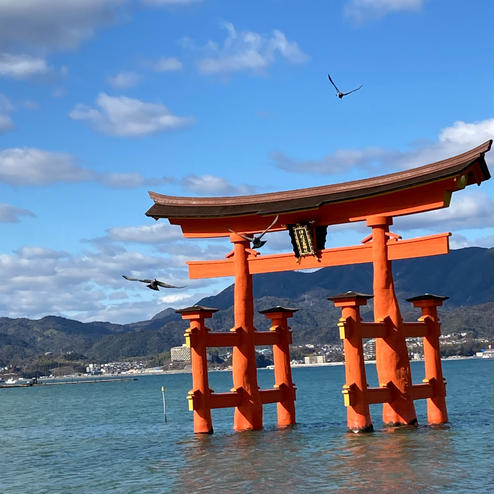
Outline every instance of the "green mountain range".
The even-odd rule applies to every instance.
[[[22,318],[0,318],[0,366],[20,365],[50,352],[57,355],[69,353],[86,356],[89,361],[114,361],[132,357],[156,355],[184,342],[183,334],[188,324],[171,308],[167,308],[149,320],[124,325],[105,322],[86,323],[55,316],[48,316],[38,320]],[[440,310],[443,334],[468,331],[474,336],[493,337],[494,293],[494,249],[472,247],[452,251],[447,255],[397,261],[393,263],[395,286],[404,319],[414,321],[421,314],[404,299],[427,292],[450,297]],[[351,290],[372,294],[372,264],[363,264],[320,269],[313,272],[291,272],[256,275],[253,282],[256,311],[279,305],[299,308],[290,322],[294,343],[331,343],[338,339],[336,323],[341,314],[326,297]],[[211,330],[227,331],[233,326],[233,284],[216,295],[202,299],[196,303],[220,309],[208,322]],[[259,330],[268,329],[268,320],[256,312],[255,323]],[[363,319],[372,320],[372,302],[362,310]]]

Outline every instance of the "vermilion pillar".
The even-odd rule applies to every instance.
[[[345,383],[343,391],[347,408],[347,428],[353,432],[373,432],[373,427],[370,415],[367,391],[367,386],[362,339],[359,329],[359,324],[361,320],[359,307],[366,304],[371,295],[359,294],[355,292],[349,292],[328,298],[334,302],[336,307],[342,307],[342,316],[339,323],[340,331],[340,336],[344,341],[345,369]]]
[[[280,307],[275,307],[258,312],[265,315],[271,322],[270,332],[275,332],[278,336],[278,342],[273,345],[273,354],[275,385],[274,387],[283,390],[283,401],[277,403],[277,412],[278,426],[283,427],[296,424],[295,411],[295,387],[292,380],[290,361],[290,353],[289,346],[292,342],[291,333],[287,320],[299,309]]]
[[[216,309],[199,306],[194,306],[176,311],[181,314],[183,319],[190,321],[190,326],[185,332],[186,343],[191,352],[191,359],[193,388],[188,397],[193,410],[194,433],[213,433],[213,429],[211,415],[211,390],[209,390],[207,360],[207,337],[208,329],[204,323],[204,318],[211,318]]]
[[[424,382],[433,384],[434,394],[432,398],[427,399],[427,415],[429,424],[442,424],[448,422],[448,417],[446,405],[446,384],[443,377],[439,342],[440,330],[440,323],[436,308],[441,305],[448,297],[439,296],[430,294],[425,294],[420,296],[410,298],[406,300],[412,302],[415,307],[421,308],[422,314],[419,320],[425,322],[428,327],[428,334],[423,338],[425,373],[425,377]]]
[[[412,382],[408,352],[404,335],[402,318],[394,290],[391,262],[388,258],[387,241],[390,237],[389,227],[392,223],[392,218],[381,216],[372,216],[367,219],[367,226],[372,227],[372,251],[374,274],[373,286],[374,296],[374,313],[375,321],[379,322],[387,318],[388,323],[388,333],[386,337],[376,339],[376,365],[380,386],[387,386],[393,389],[391,402],[383,404],[383,422],[387,425],[396,425],[417,424],[415,408],[411,394]]]
[[[258,386],[254,334],[254,313],[252,275],[250,274],[247,260],[250,243],[237,234],[230,234],[230,240],[234,244],[233,257],[235,279],[234,290],[234,330],[240,333],[239,344],[233,347],[232,364],[232,370],[234,390],[241,394],[241,404],[235,408],[234,417],[234,430],[259,429],[263,428],[263,414],[261,398]]]

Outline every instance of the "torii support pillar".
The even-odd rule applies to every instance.
[[[394,288],[391,263],[388,256],[388,238],[393,244],[393,235],[389,233],[389,227],[392,223],[392,218],[384,216],[372,216],[367,218],[367,226],[372,227],[372,252],[374,275],[373,283],[374,301],[374,317],[376,322],[381,322],[388,318],[388,334],[383,338],[376,339],[376,364],[379,382],[381,387],[389,386],[393,387],[393,397],[389,403],[383,403],[383,421],[385,425],[395,426],[400,425],[416,425],[417,421],[415,409],[411,393],[412,381],[408,352],[404,332],[402,319]]]
[[[216,309],[199,306],[193,306],[188,308],[175,311],[181,314],[182,318],[190,321],[190,326],[185,333],[186,343],[191,352],[191,359],[193,388],[188,395],[189,407],[193,412],[194,432],[212,434],[213,430],[211,414],[211,392],[208,381],[207,352],[207,343],[208,329],[203,321],[207,318],[211,318]]]
[[[422,314],[418,321],[426,322],[428,329],[427,334],[423,340],[424,353],[425,375],[424,383],[432,383],[434,392],[433,396],[427,400],[427,415],[429,424],[434,425],[444,424],[448,422],[448,417],[446,405],[446,383],[442,373],[441,357],[439,344],[440,328],[440,321],[437,312],[437,307],[441,305],[448,297],[440,296],[429,294],[425,294],[407,299],[411,303],[422,310]]]
[[[373,427],[370,415],[365,366],[362,339],[359,329],[359,324],[361,320],[359,306],[367,304],[367,300],[373,296],[352,292],[329,297],[336,307],[342,307],[342,316],[338,325],[340,329],[340,337],[344,342],[345,370],[345,384],[342,391],[347,409],[347,424],[348,430],[356,433],[361,432],[373,432]]]
[[[277,402],[277,411],[278,427],[284,427],[296,424],[295,413],[295,399],[296,389],[292,380],[290,361],[290,353],[289,346],[292,341],[292,335],[287,320],[299,309],[282,307],[278,307],[260,311],[267,318],[271,320],[270,332],[274,332],[278,335],[278,339],[277,343],[273,345],[273,355],[275,383],[274,388],[279,389],[283,391],[283,401]]]
[[[236,234],[230,234],[230,240],[235,245],[232,253],[233,257],[235,281],[234,288],[234,331],[240,335],[238,345],[233,347],[232,363],[233,385],[233,390],[241,395],[241,404],[235,408],[234,417],[234,430],[257,430],[263,428],[263,413],[261,397],[257,381],[257,372],[255,346],[254,310],[252,276],[249,271],[248,255],[255,252],[250,249],[250,242]]]

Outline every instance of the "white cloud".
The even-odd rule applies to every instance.
[[[458,121],[453,124],[453,126],[445,128],[441,133],[439,138],[440,142],[446,145],[458,146],[459,149],[470,146],[477,142],[487,140],[493,137],[494,131],[494,119],[487,119],[479,122],[467,123],[462,121]]]
[[[79,103],[68,115],[75,120],[86,121],[92,128],[105,134],[121,137],[140,137],[159,132],[164,132],[185,127],[193,123],[193,119],[189,117],[179,117],[174,115],[163,105],[159,103],[149,103],[123,96],[117,97],[112,97],[102,92],[97,99],[97,104],[100,109],[92,108]]]
[[[125,72],[120,72],[114,76],[108,78],[108,82],[112,87],[120,89],[125,89],[136,86],[140,81],[141,77],[138,73],[132,72],[127,72],[123,71]]]
[[[175,305],[178,303],[184,304],[184,301],[190,300],[190,296],[185,293],[173,293],[173,294],[161,296],[160,301],[167,304],[171,304]]]
[[[180,300],[171,300],[167,303],[173,304],[187,300],[194,304],[200,297],[195,291],[206,283],[187,280],[187,269],[182,259],[167,255],[145,255],[122,248],[104,249],[84,252],[79,255],[35,246],[21,248],[10,254],[0,254],[0,312],[9,317],[25,317],[36,318],[51,314],[72,317],[82,320],[109,320],[113,322],[127,322],[147,319],[163,309],[164,297],[171,295],[180,295]],[[139,278],[157,278],[175,285],[188,287],[171,293],[162,290],[158,293],[147,289],[143,283],[129,282],[121,277],[122,273]]]
[[[116,173],[112,172],[114,173],[109,173],[100,175],[100,182],[110,187],[115,188],[131,188],[145,185],[146,180],[143,176],[138,173]]]
[[[164,222],[157,222],[151,225],[145,225],[125,227],[114,227],[107,230],[107,238],[112,241],[136,243],[151,243],[149,244],[169,242],[181,239],[183,236],[179,227],[174,225],[170,225]]]
[[[402,153],[401,157],[397,164],[402,168],[408,168],[422,165],[447,158],[466,151],[479,145],[488,140],[492,139],[494,135],[494,118],[470,123],[461,121],[454,122],[452,126],[447,127],[440,132],[438,142],[421,145],[417,146],[410,151]],[[486,160],[492,163],[492,151],[486,154]]]
[[[187,191],[201,196],[216,195],[233,195],[252,194],[260,187],[252,185],[244,184],[237,185],[233,184],[221,177],[209,175],[190,175],[180,179],[176,177],[147,178],[137,173],[107,173],[97,175],[97,181],[104,185],[115,188],[129,188],[143,186],[157,186],[165,184],[172,184],[181,187]]]
[[[98,28],[114,21],[117,15],[117,9],[125,4],[127,0],[20,0],[0,1],[0,48],[16,47],[38,50],[71,49],[77,47],[81,41],[92,36]]]
[[[453,194],[450,207],[438,210],[396,218],[394,222],[401,230],[412,230],[451,231],[488,228],[494,230],[494,202],[486,193],[479,191],[466,190],[464,191],[458,191]]]
[[[344,7],[344,14],[354,21],[360,23],[369,20],[380,18],[390,13],[402,11],[413,12],[417,12],[421,10],[426,0],[349,0]]]
[[[140,244],[142,249],[146,249],[149,245],[154,250],[166,255],[167,261],[167,268],[183,268],[188,260],[193,259],[201,260],[218,258],[218,252],[225,251],[225,239],[190,240],[184,238],[179,226],[169,224],[165,219],[149,225],[143,225],[107,228],[105,236],[83,240],[83,242],[92,244],[99,249],[108,253],[119,252],[123,245]]]
[[[400,153],[397,151],[374,147],[368,147],[361,149],[343,149],[337,150],[319,160],[305,160],[297,161],[280,152],[274,152],[270,153],[270,157],[276,164],[280,168],[288,172],[326,174],[333,174],[337,175],[342,174],[355,167],[367,169],[376,169],[386,163],[400,158]]]
[[[111,172],[113,173],[96,174],[96,181],[101,184],[113,188],[132,188],[145,186],[147,187],[171,183],[175,183],[175,179],[166,177],[158,178],[151,178],[145,177],[136,172],[124,173],[119,173]]]
[[[86,322],[97,321],[106,321],[123,324],[133,322],[148,320],[167,306],[163,307],[158,298],[157,300],[135,301],[128,301],[124,303],[112,303],[110,302],[91,311],[72,311],[69,317],[78,320]]]
[[[494,134],[494,118],[470,123],[459,121],[441,131],[436,142],[428,142],[417,145],[408,151],[384,148],[369,148],[346,150],[338,150],[320,160],[294,160],[281,153],[272,153],[271,157],[279,167],[289,172],[346,175],[352,173],[377,175],[387,172],[423,165],[451,157],[473,148],[492,138]],[[494,200],[482,190],[469,189],[465,191],[458,191],[453,196],[450,207],[435,211],[395,218],[395,231],[452,231],[477,230],[486,232],[483,246],[492,238],[494,229]],[[486,161],[492,163],[492,151],[486,154]],[[458,248],[462,246],[461,241],[453,244]]]
[[[0,203],[0,223],[19,223],[22,216],[28,216],[35,217],[36,215],[32,212],[26,209],[15,207],[11,205],[4,203]]]
[[[182,187],[188,191],[200,195],[237,195],[253,193],[258,187],[245,184],[241,185],[235,185],[220,177],[209,175],[198,176],[192,175],[180,179],[175,177],[145,177],[136,172],[121,173],[117,172],[98,173],[88,168],[78,165],[76,157],[67,153],[48,151],[36,148],[8,148],[0,152],[0,182],[12,185],[44,186],[56,183],[76,183],[87,182],[98,183],[109,188],[129,188],[157,186],[165,184],[172,184]]]
[[[390,148],[371,147],[359,149],[340,149],[318,160],[295,160],[280,152],[273,152],[269,155],[279,168],[291,172],[302,173],[333,174],[337,175],[345,173],[354,169],[360,172],[382,173],[390,170],[394,171],[424,165],[450,157],[468,150],[492,138],[494,134],[494,119],[486,119],[486,120],[470,123],[460,121],[454,122],[452,126],[445,128],[440,132],[437,142],[428,142],[418,145],[407,151],[402,151]],[[488,161],[492,160],[490,152],[485,156]]]
[[[0,53],[0,77],[3,77],[17,79],[26,79],[35,76],[45,75],[52,71],[51,70],[44,59],[23,54],[4,53]]]
[[[45,185],[56,182],[77,182],[91,180],[93,176],[92,172],[75,164],[75,159],[71,154],[45,151],[34,148],[10,148],[0,151],[0,182],[16,185],[33,185],[38,186]]]
[[[270,37],[249,31],[237,32],[232,23],[226,23],[222,26],[228,31],[228,35],[221,47],[216,43],[210,41],[205,48],[208,55],[199,61],[198,66],[200,72],[204,74],[226,73],[238,71],[251,71],[258,72],[263,70],[275,62],[276,58],[280,56],[291,63],[303,63],[309,58],[301,50],[296,42],[289,42],[284,33],[278,30],[274,30]]]
[[[123,226],[108,228],[105,236],[83,240],[83,242],[92,244],[102,251],[112,255],[121,251],[130,244],[141,244],[141,249],[146,250],[148,246],[152,246],[152,251],[160,252],[166,256],[166,269],[184,269],[187,261],[191,259],[204,260],[218,258],[218,251],[222,252],[225,248],[225,239],[184,239],[181,229],[178,225],[171,225],[165,219],[148,225]]]
[[[458,249],[468,247],[478,247],[491,248],[494,244],[494,233],[490,232],[492,233],[489,235],[476,238],[468,237],[455,233],[450,237],[450,249]]]
[[[47,151],[36,148],[8,148],[0,152],[0,182],[15,185],[42,186],[58,183],[94,182],[112,188],[131,188],[164,184],[176,181],[167,177],[157,178],[147,178],[137,173],[98,173],[90,169],[77,165],[77,159],[73,155],[66,153]]]
[[[152,64],[154,70],[158,72],[171,71],[179,71],[183,69],[183,65],[182,65],[181,61],[174,57],[163,57],[158,60]]]
[[[89,38],[95,33],[96,29],[112,22],[116,19],[118,9],[129,1],[127,0],[37,0],[5,0],[0,2],[0,77],[10,78],[19,80],[48,75],[55,73],[53,68],[49,66],[45,58],[48,53],[55,50],[64,50],[77,48],[82,40]],[[65,68],[61,68],[62,76]]]
[[[248,185],[239,185],[237,186],[232,184],[225,179],[217,176],[207,175],[198,176],[196,175],[190,175],[181,179],[181,185],[189,191],[201,195],[233,195],[250,194],[254,191],[256,187]]]

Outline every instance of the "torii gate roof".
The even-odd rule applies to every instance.
[[[491,177],[483,155],[491,149],[492,139],[477,147],[459,155],[423,166],[377,177],[329,185],[262,194],[226,197],[187,197],[171,196],[148,192],[154,204],[145,214],[156,219],[167,218],[171,224],[180,224],[185,237],[214,237],[229,236],[228,227],[238,232],[250,233],[263,232],[277,214],[279,218],[271,231],[286,229],[286,225],[306,221],[314,221],[318,225],[329,225],[363,220],[372,215],[397,216],[426,211],[449,206],[451,193],[474,183],[478,184]]]

